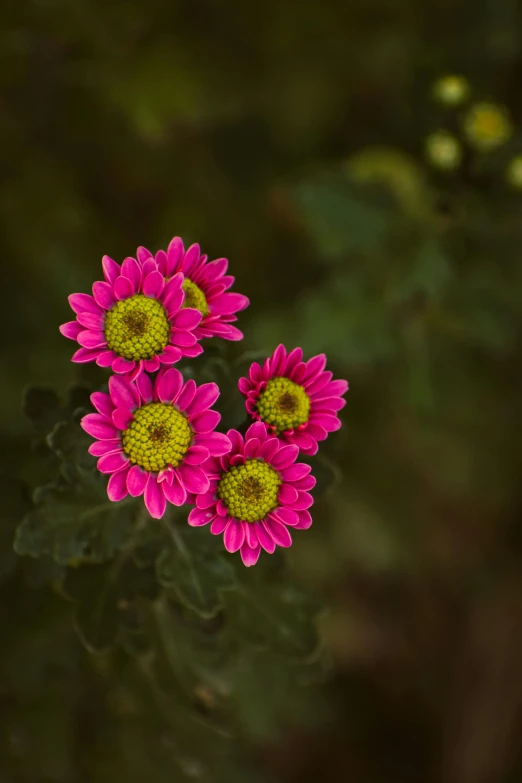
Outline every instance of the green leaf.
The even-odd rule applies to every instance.
[[[139,630],[134,622],[139,600],[143,598],[151,600],[157,595],[157,587],[152,569],[141,569],[133,562],[128,553],[124,553],[113,562],[101,565],[84,565],[76,569],[69,569],[63,584],[63,592],[77,604],[75,616],[77,630],[84,644],[89,650],[99,652],[105,651],[115,644],[121,625],[128,627],[134,625],[133,631],[137,634]]]
[[[230,631],[242,641],[248,641],[256,647],[265,647],[276,653],[298,660],[307,659],[315,655],[319,644],[315,618],[321,606],[317,598],[300,586],[286,581],[267,581],[263,574],[253,575],[244,575],[243,582],[239,590],[225,595],[225,603]]]
[[[234,589],[235,585],[234,570],[228,559],[216,551],[216,539],[208,534],[210,532],[187,526],[186,528],[171,528],[173,544],[162,553],[157,563],[157,577],[159,582],[185,606],[203,617],[213,617],[223,605],[222,591]]]
[[[34,557],[50,554],[58,563],[64,564],[86,558],[94,562],[101,562],[112,557],[116,551],[122,548],[130,537],[134,524],[136,500],[114,503],[108,500],[104,484],[93,476],[88,483],[78,477],[74,485],[63,481],[40,488],[35,494],[36,508],[26,515],[16,531],[14,547],[17,554]]]
[[[40,434],[47,434],[62,417],[64,412],[58,396],[54,389],[48,387],[35,385],[25,389],[23,397],[22,407],[24,414],[28,417],[36,431]]]

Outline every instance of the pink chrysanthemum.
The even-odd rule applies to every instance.
[[[282,442],[297,445],[304,454],[313,455],[318,452],[318,442],[326,439],[328,433],[338,430],[342,424],[336,413],[347,403],[342,397],[348,389],[348,382],[344,380],[332,380],[332,372],[325,371],[326,357],[323,353],[313,357],[306,363],[302,361],[303,353],[302,348],[295,348],[289,354],[283,345],[279,345],[271,356],[265,360],[263,367],[255,362],[250,366],[248,379],[244,377],[239,380],[239,390],[246,397],[245,407],[252,419],[262,422],[269,433],[280,438]]]
[[[194,331],[197,339],[215,337],[236,341],[243,339],[243,333],[231,324],[237,320],[236,313],[245,309],[249,304],[249,299],[245,295],[227,291],[234,283],[235,277],[226,274],[229,262],[224,258],[217,259],[209,263],[207,255],[201,254],[200,245],[194,244],[185,251],[181,237],[175,237],[170,243],[166,252],[161,250],[156,253],[155,258],[158,270],[168,280],[179,272],[184,275],[183,288],[185,295],[184,305],[199,310],[203,318]],[[137,257],[141,264],[148,263],[153,256],[146,248],[140,247],[137,252]]]
[[[196,507],[191,510],[187,521],[193,526],[202,526],[210,523],[210,531],[215,535],[224,534],[224,546],[230,552],[240,551],[243,562],[247,567],[257,563],[261,548],[272,554],[277,546],[290,547],[292,539],[288,528],[307,529],[312,525],[310,510],[314,500],[308,492],[316,483],[307,464],[295,463],[299,450],[296,445],[282,445],[278,439],[268,435],[262,423],[258,422],[250,426],[244,438],[237,430],[229,430],[227,434],[232,445],[231,450],[220,458],[210,458],[203,467],[209,473],[210,483],[207,492],[197,495]]]
[[[197,308],[184,308],[183,274],[176,274],[166,283],[153,258],[141,265],[132,257],[125,258],[121,266],[105,255],[102,262],[105,280],[93,283],[93,296],[77,293],[69,296],[69,302],[76,315],[76,320],[63,324],[59,330],[66,337],[77,341],[81,346],[72,357],[73,362],[83,363],[93,361],[103,367],[109,367],[118,374],[129,374],[133,379],[143,371],[155,372],[163,365],[172,365],[183,357],[193,357],[203,352],[195,333],[202,317]]]
[[[210,408],[219,395],[219,388],[214,382],[197,386],[191,378],[184,385],[181,373],[175,367],[159,371],[154,383],[145,372],[134,381],[113,375],[109,380],[109,394],[94,392],[90,398],[99,413],[87,414],[81,421],[83,429],[98,440],[90,446],[89,452],[98,458],[98,470],[110,474],[107,491],[111,501],[120,501],[129,494],[135,498],[144,494],[144,502],[152,517],[162,518],[168,501],[179,507],[195,494],[207,492],[210,484],[207,470],[202,465],[211,457],[218,457],[230,451],[230,441],[224,434],[213,431],[220,420],[220,414]]]

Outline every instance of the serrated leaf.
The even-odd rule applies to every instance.
[[[35,385],[26,388],[24,392],[22,406],[23,412],[29,419],[38,433],[46,435],[63,416],[64,412],[58,396],[54,389],[48,387]]]
[[[77,629],[82,641],[89,650],[100,652],[110,649],[115,643],[121,624],[129,628],[129,618],[139,598],[153,599],[158,591],[152,570],[141,569],[124,553],[112,563],[100,565],[85,565],[77,569],[69,569],[63,584],[63,592],[77,604],[75,616]]]
[[[135,513],[135,501],[125,501],[113,503],[107,499],[104,485],[93,477],[89,485],[78,478],[74,485],[61,482],[40,488],[35,495],[37,507],[26,515],[16,531],[14,547],[17,554],[34,557],[49,554],[59,563],[66,564],[73,560],[88,558],[94,562],[102,562],[112,557],[116,551],[124,546],[133,529]]]
[[[192,528],[173,529],[173,545],[163,552],[157,563],[157,577],[159,582],[178,598],[182,604],[203,617],[213,617],[223,605],[222,591],[233,589],[235,585],[234,569],[229,561],[210,546],[213,538],[207,531]]]
[[[225,594],[225,606],[231,631],[243,641],[247,640],[256,647],[263,646],[276,653],[298,660],[309,658],[315,654],[318,648],[319,642],[315,618],[321,607],[318,599],[300,586],[284,581],[268,583],[260,577],[246,577],[238,591]]]

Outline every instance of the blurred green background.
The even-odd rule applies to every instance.
[[[0,32],[0,238],[2,265],[0,406],[2,491],[0,542],[0,772],[1,783],[85,783],[193,780],[385,783],[511,783],[522,780],[522,598],[521,471],[522,181],[512,162],[522,153],[522,6],[514,0],[265,0],[264,4],[209,0],[32,0],[4,4]],[[319,468],[336,480],[314,506],[314,526],[297,536],[287,557],[292,575],[319,595],[327,609],[318,620],[328,670],[309,698],[313,719],[264,717],[265,701],[276,700],[278,663],[264,658],[245,713],[235,706],[241,731],[231,744],[249,765],[219,773],[197,761],[196,748],[208,741],[194,729],[194,746],[182,747],[126,663],[84,651],[73,630],[70,605],[53,591],[53,561],[16,557],[12,550],[13,531],[29,504],[29,491],[41,481],[30,425],[21,412],[22,391],[30,382],[54,385],[61,394],[72,380],[102,384],[104,374],[69,363],[73,345],[58,334],[58,325],[70,318],[66,296],[99,280],[102,254],[121,260],[141,244],[156,251],[176,235],[197,243],[212,257],[228,256],[236,290],[250,296],[252,306],[239,317],[245,341],[224,351],[227,362],[245,351],[269,354],[279,342],[302,345],[308,356],[325,351],[334,374],[351,381],[343,428],[325,443]],[[510,127],[497,138],[490,124],[469,131],[469,110],[483,100],[506,109]],[[466,77],[468,95],[453,101],[432,86],[449,73]],[[441,129],[451,134],[449,151],[431,138]],[[199,702],[211,709],[213,697],[203,690]]]

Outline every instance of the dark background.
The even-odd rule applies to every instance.
[[[66,297],[72,291],[89,291],[105,252],[120,261],[141,244],[156,250],[178,234],[213,257],[228,256],[237,290],[251,297],[251,307],[239,317],[246,339],[226,356],[301,344],[307,356],[326,351],[330,369],[351,382],[343,429],[329,438],[321,453],[337,480],[315,506],[312,530],[298,535],[288,557],[292,574],[319,594],[326,608],[319,620],[328,672],[310,697],[312,718],[261,719],[277,685],[261,670],[237,744],[248,757],[252,772],[229,773],[229,781],[300,781],[514,783],[522,779],[522,612],[521,457],[522,194],[506,182],[506,166],[522,149],[522,7],[514,0],[312,0],[286,1],[148,0],[14,0],[2,6],[0,40],[0,256],[2,260],[0,424],[3,504],[0,538],[0,776],[3,783],[88,783],[209,779],[196,762],[178,765],[169,757],[169,738],[156,747],[156,723],[133,705],[113,658],[85,653],[73,632],[69,604],[54,592],[52,565],[12,554],[13,531],[39,478],[20,401],[28,383],[52,384],[62,393],[69,382],[104,377],[69,363],[73,344],[59,336],[58,325],[70,318]],[[424,158],[425,138],[440,127],[459,134],[464,108],[448,109],[432,101],[432,81],[448,73],[465,74],[472,98],[506,105],[515,128],[509,143],[484,156],[463,142],[463,165],[443,173]]]

